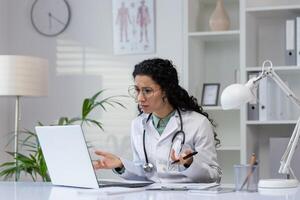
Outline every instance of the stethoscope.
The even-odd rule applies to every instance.
[[[143,165],[143,170],[148,173],[152,172],[154,167],[154,165],[153,164],[149,162],[146,150],[145,139],[145,135],[146,131],[144,126],[143,135],[143,147],[145,159],[145,163]],[[180,130],[176,132],[172,138],[171,144],[172,142],[171,148],[176,138],[179,134],[182,134],[183,137],[181,143],[181,148],[182,148],[185,142],[185,134],[183,130],[183,126],[182,117],[180,112],[178,108],[177,110],[180,120]],[[146,121],[146,124],[149,121],[152,115],[152,113],[150,113]]]

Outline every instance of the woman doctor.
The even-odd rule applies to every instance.
[[[155,182],[211,182],[220,181],[221,175],[221,170],[218,166],[215,145],[220,143],[213,130],[212,121],[197,103],[196,99],[188,94],[187,91],[179,86],[177,72],[171,61],[157,58],[143,61],[135,66],[133,73],[134,85],[129,88],[129,93],[136,99],[141,113],[137,118],[133,120],[131,130],[131,141],[133,153],[133,162],[110,153],[98,150],[94,152],[102,158],[93,162],[95,169],[112,169],[122,177],[126,179],[141,180],[149,180]],[[188,158],[183,157],[193,152],[198,152],[197,154]]]

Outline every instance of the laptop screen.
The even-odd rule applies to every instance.
[[[81,127],[78,125],[69,125],[67,126],[40,126],[36,127],[36,132],[43,152],[48,169],[51,180],[54,185],[71,186],[76,187],[95,188],[99,188],[96,176],[91,160],[83,133]]]

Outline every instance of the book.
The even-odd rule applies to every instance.
[[[285,55],[286,65],[296,65],[296,46],[296,28],[295,19],[289,19],[287,20],[286,21],[286,29],[285,40],[286,44]]]
[[[297,66],[300,66],[300,17],[296,17],[296,54],[297,54],[296,56]]]
[[[250,120],[259,120],[259,105],[256,99],[254,102],[249,102],[247,106],[247,112],[248,116],[247,119]],[[258,76],[259,74],[259,72],[251,72],[249,73],[248,74],[248,80],[249,80]],[[257,95],[257,90],[255,95],[256,97]]]
[[[267,91],[268,83],[268,78],[265,78],[260,80],[258,91],[259,95],[259,121],[267,121],[268,119],[267,111],[268,107],[267,103],[268,95]]]

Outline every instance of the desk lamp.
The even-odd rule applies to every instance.
[[[248,102],[255,102],[257,98],[256,93],[260,80],[269,77],[276,83],[292,102],[300,108],[300,101],[299,99],[284,82],[273,69],[272,62],[269,60],[264,61],[262,66],[262,70],[259,76],[250,79],[245,85],[239,84],[233,84],[226,87],[222,93],[221,98],[221,104],[223,109],[231,109],[236,108]],[[281,174],[292,175],[293,179],[260,179],[258,186],[261,188],[285,188],[298,187],[299,183],[292,170],[290,164],[299,140],[300,130],[299,131],[300,117],[296,124],[293,132],[287,147],[280,161],[280,167],[278,172]],[[267,64],[271,65],[265,68],[266,63]]]
[[[0,55],[0,96],[12,96],[16,98],[15,105],[14,142],[14,156],[17,168],[18,164],[17,159],[18,151],[18,136],[20,116],[20,111],[19,105],[20,97],[25,96],[46,96],[48,92],[48,63],[46,60],[39,58],[27,56],[11,55]],[[18,181],[19,175],[17,172],[15,176],[15,181]]]

